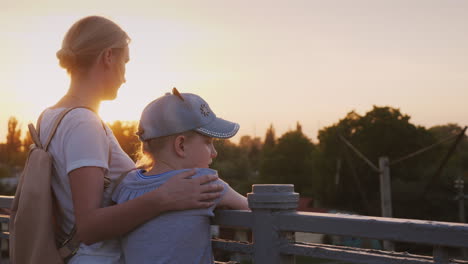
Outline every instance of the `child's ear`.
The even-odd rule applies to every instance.
[[[184,157],[186,156],[185,147],[186,140],[185,136],[181,135],[178,135],[174,141],[174,147],[176,154],[180,157]]]

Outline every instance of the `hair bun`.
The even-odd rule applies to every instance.
[[[58,51],[57,51],[56,55],[59,60],[59,63],[61,67],[65,69],[70,70],[75,67],[76,61],[76,54],[69,48],[62,48]]]

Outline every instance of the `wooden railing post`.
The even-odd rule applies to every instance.
[[[392,200],[391,191],[392,193],[391,185],[390,172],[389,161],[388,157],[379,157],[380,179],[380,183],[381,205],[382,217],[392,217]],[[394,244],[392,241],[383,240],[383,245],[384,249],[388,251],[395,251]]]
[[[299,194],[294,192],[294,185],[288,184],[283,185],[267,184],[258,184],[252,186],[252,193],[247,194],[250,209],[252,210],[253,218],[252,233],[253,231],[253,250],[254,248],[253,259],[254,263],[259,264],[267,263],[270,264],[291,264],[295,263],[295,259],[293,255],[280,255],[280,249],[281,245],[290,241],[294,241],[294,232],[280,232],[276,226],[274,216],[283,213],[296,211],[299,199]]]

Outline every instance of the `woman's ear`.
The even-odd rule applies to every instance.
[[[183,158],[186,157],[185,146],[186,140],[185,136],[181,135],[179,135],[175,138],[174,143],[174,147],[175,151],[178,156]]]
[[[103,51],[100,59],[105,66],[108,67],[111,65],[113,58],[113,52],[111,48],[108,48]]]

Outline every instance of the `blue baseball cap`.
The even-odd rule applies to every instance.
[[[192,130],[204,135],[215,138],[222,138],[224,139],[233,137],[239,131],[239,124],[218,118],[209,106],[207,102],[197,95],[189,93],[179,93],[176,88],[173,88],[172,93],[167,93],[163,96],[153,101],[146,106],[142,113],[140,120],[137,134],[142,142],[150,139],[167,136]]]

